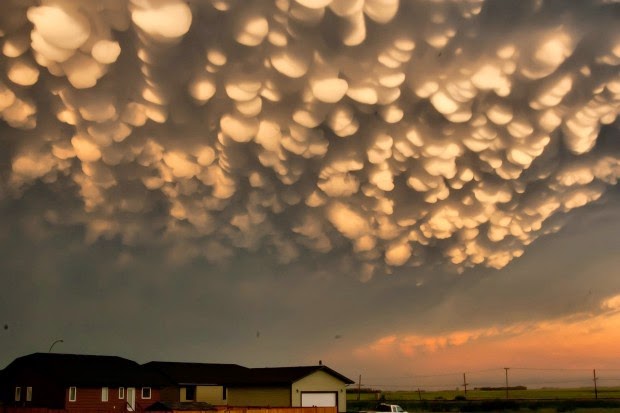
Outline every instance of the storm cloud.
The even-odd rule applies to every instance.
[[[119,238],[130,255],[141,248],[162,248],[173,263],[202,257],[213,263],[229,263],[241,250],[268,255],[286,265],[307,256],[334,258],[364,281],[400,267],[442,264],[459,271],[476,266],[503,268],[542,235],[561,230],[567,212],[599,200],[620,177],[617,115],[620,110],[620,28],[617,24],[618,5],[613,2],[520,1],[507,4],[494,1],[301,0],[205,1],[157,0],[111,0],[91,2],[72,0],[5,0],[0,6],[2,52],[0,86],[1,146],[0,201],[13,202],[40,187],[64,200],[42,206],[41,227],[82,227],[87,244]]]

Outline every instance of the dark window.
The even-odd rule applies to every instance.
[[[69,401],[71,402],[75,402],[77,397],[77,392],[76,387],[71,386],[69,390]]]
[[[32,387],[27,387],[26,390],[26,401],[32,401]]]
[[[119,387],[118,392],[118,398],[120,399],[124,399],[125,397],[125,388],[123,387]]]
[[[150,399],[151,397],[151,388],[149,387],[143,387],[142,390],[142,399]]]
[[[223,386],[222,389],[223,390],[222,397],[223,400],[226,400],[227,396],[227,390],[226,386]]]
[[[196,386],[188,386],[184,389],[186,389],[185,399],[188,401],[193,401],[195,400],[196,392]]]
[[[15,401],[20,401],[21,399],[21,387],[16,387],[15,390]]]

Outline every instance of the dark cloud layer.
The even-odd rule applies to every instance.
[[[2,3],[3,74],[0,109],[6,132],[2,184],[5,199],[16,199],[38,182],[53,191],[72,194],[77,204],[65,209],[51,202],[41,216],[52,226],[83,226],[87,243],[119,237],[125,245],[139,247],[167,246],[170,259],[179,262],[204,256],[211,263],[229,260],[242,250],[272,254],[285,264],[308,254],[349,256],[340,263],[367,281],[373,274],[428,263],[448,263],[458,270],[479,265],[501,269],[541,235],[560,229],[559,216],[598,199],[618,178],[618,151],[600,149],[601,127],[614,123],[620,102],[620,33],[614,21],[618,6],[599,2],[564,3],[527,1],[505,6],[493,1],[444,2],[381,0],[206,2],[115,0],[89,4],[70,0],[10,1]]]

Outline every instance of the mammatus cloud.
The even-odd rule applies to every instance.
[[[91,2],[72,0],[5,0],[0,6],[3,76],[0,81],[0,116],[7,125],[2,142],[10,161],[0,175],[0,197],[17,199],[37,182],[80,199],[81,208],[47,207],[44,218],[52,225],[83,225],[88,243],[117,236],[129,246],[163,246],[175,260],[203,256],[214,263],[232,258],[236,250],[269,251],[284,264],[308,253],[343,253],[367,280],[378,271],[442,260],[459,269],[478,265],[502,269],[540,235],[559,230],[558,216],[599,199],[620,175],[617,117],[620,110],[620,29],[613,18],[619,5],[595,0],[568,5],[537,1],[507,3],[490,1],[307,0],[197,1],[165,0],[111,0]]]

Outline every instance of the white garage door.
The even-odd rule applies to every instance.
[[[310,393],[306,392],[302,392],[301,397],[301,403],[302,407],[328,407],[337,406],[337,394],[334,392],[314,392]]]

